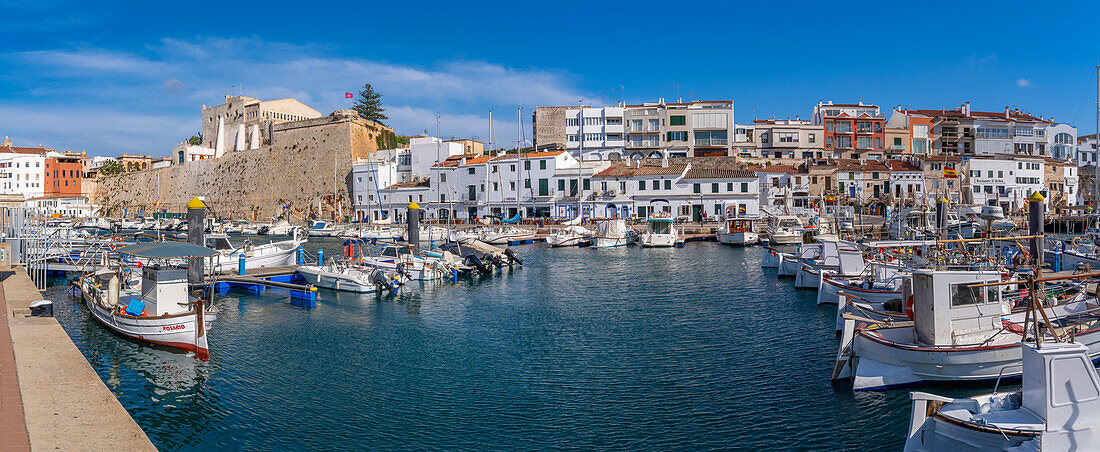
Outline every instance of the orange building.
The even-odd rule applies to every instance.
[[[83,167],[79,157],[65,156],[61,157],[51,157],[45,159],[44,192],[46,196],[82,196],[81,183],[83,171]]]

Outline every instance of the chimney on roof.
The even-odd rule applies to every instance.
[[[640,168],[641,164],[641,158],[636,158],[635,161],[636,168]]]
[[[1007,106],[1006,105],[1004,113],[1005,119],[1010,119],[1010,108]]]
[[[662,167],[668,167],[668,165],[669,163],[667,154],[662,154]]]
[[[969,101],[968,101],[963,104],[963,115],[969,117],[971,114],[971,110]]]
[[[863,106],[863,103],[861,99],[859,102],[858,100],[858,105],[861,106]]]
[[[7,136],[6,135],[3,144],[3,146],[8,147],[6,146],[11,146],[11,142],[9,137]]]

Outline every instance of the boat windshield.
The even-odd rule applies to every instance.
[[[234,249],[234,248],[227,238],[221,237],[216,237],[212,238],[206,238],[206,246],[215,250],[223,250]]]
[[[802,226],[797,220],[793,219],[784,219],[779,222],[779,227],[786,228],[796,228]]]
[[[671,223],[658,221],[649,223],[650,231],[655,234],[669,234],[671,227]]]

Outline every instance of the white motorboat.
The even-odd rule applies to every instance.
[[[259,226],[256,233],[260,235],[295,235],[300,227],[291,225],[287,220],[278,220],[266,225]]]
[[[481,232],[480,240],[486,243],[495,245],[500,244],[508,244],[518,242],[530,241],[535,238],[535,234],[533,230],[512,226],[507,227],[487,229]]]
[[[337,230],[331,222],[330,220],[311,220],[310,226],[308,232],[308,236],[323,237],[332,236]]]
[[[967,451],[1043,451],[1096,450],[1100,445],[1100,382],[1088,348],[1080,343],[1046,343],[1021,343],[1015,347],[1022,359],[1022,387],[1016,391],[994,393],[967,398],[952,398],[920,392],[910,393],[913,401],[910,423],[904,448],[906,452]]]
[[[624,219],[619,218],[615,219],[601,220],[596,222],[596,235],[593,240],[593,247],[598,248],[605,248],[625,246],[630,244],[637,240],[637,232],[627,226]]]
[[[1016,344],[1022,340],[1028,311],[1013,311],[1008,297],[1002,297],[1002,285],[974,287],[974,285],[1001,282],[1001,273],[993,271],[947,271],[919,270],[913,272],[912,312],[914,321],[913,325],[856,328],[854,318],[845,318],[833,379],[851,379],[854,390],[878,389],[929,381],[979,381],[1020,375],[1020,351]],[[1070,337],[1087,347],[1092,360],[1100,355],[1100,321],[1094,313],[1098,307],[1095,299],[1079,296],[1073,301],[1044,308],[1056,327],[1053,333]]]
[[[673,224],[673,220],[670,215],[662,215],[658,214],[647,219],[645,232],[639,236],[639,244],[643,247],[671,247],[676,246],[681,239]]]
[[[801,221],[798,217],[791,215],[783,215],[779,216],[771,217],[767,230],[770,245],[796,244],[802,242],[802,233],[803,225]]]
[[[547,244],[552,247],[559,247],[578,246],[591,243],[592,238],[594,234],[588,229],[578,225],[569,225],[548,235],[546,239]]]
[[[782,259],[783,252],[773,248],[767,247],[761,263],[761,268],[774,268],[778,269]]]
[[[867,264],[862,252],[854,243],[831,240],[822,242],[822,250],[817,258],[804,261],[796,274],[794,284],[796,288],[818,290],[821,285],[823,275],[834,275],[838,277],[854,277],[862,275],[867,268]]]
[[[372,240],[395,240],[401,237],[405,233],[400,229],[395,227],[383,226],[377,227],[365,228],[358,232],[358,237],[363,239]]]
[[[334,290],[361,293],[369,293],[387,291],[393,293],[399,288],[401,275],[397,274],[389,274],[376,268],[364,268],[342,262],[332,262],[323,266],[299,266],[297,270],[310,284],[320,287]]]
[[[451,270],[442,265],[436,265],[436,261],[427,259],[412,254],[408,246],[392,245],[385,245],[380,251],[379,255],[375,256],[363,255],[360,261],[364,267],[376,268],[391,274],[403,275],[412,280],[437,280],[452,275]]]
[[[742,218],[732,218],[726,220],[724,226],[717,232],[716,237],[718,241],[723,244],[735,246],[745,246],[755,244],[759,242],[759,235],[753,229],[753,220]]]
[[[295,265],[297,261],[297,249],[305,241],[294,238],[288,240],[257,245],[248,240],[238,246],[231,242],[226,234],[206,234],[205,239],[206,246],[218,252],[218,256],[214,258],[214,270],[221,272],[238,270],[240,255],[244,255],[246,269],[291,265]]]
[[[159,262],[141,267],[140,288],[132,282],[124,288],[119,274],[107,271],[85,275],[80,281],[82,296],[93,318],[114,332],[132,339],[194,352],[196,357],[204,360],[209,358],[208,329],[216,317],[217,309],[205,300],[188,295],[187,269],[168,266],[167,261],[212,257],[217,254],[212,250],[184,243],[170,242],[136,244],[118,250],[119,254]]]
[[[812,243],[810,244],[802,244],[796,252],[792,253],[779,253],[779,259],[777,276],[781,278],[795,278],[800,270],[803,261],[815,259],[821,255],[823,245],[820,243]]]
[[[482,232],[476,228],[469,228],[471,229],[455,230],[451,231],[448,236],[449,241],[457,243],[468,243],[475,240],[479,240]]]

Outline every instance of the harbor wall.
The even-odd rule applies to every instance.
[[[346,214],[349,210],[348,196],[352,166],[356,158],[364,158],[378,150],[384,133],[393,133],[389,128],[360,118],[349,110],[341,110],[325,117],[276,125],[271,145],[249,150],[230,152],[221,158],[188,162],[157,169],[100,177],[94,200],[109,216],[135,216],[142,212],[150,216],[154,211],[183,212],[185,204],[194,196],[203,196],[208,207],[219,217],[252,220],[287,213],[295,220],[313,217],[333,217],[336,211]]]

